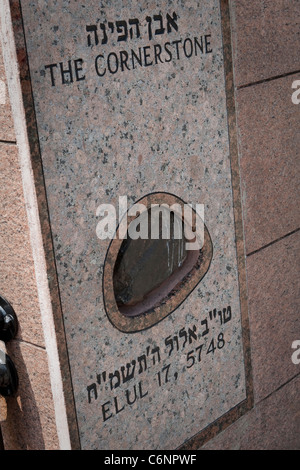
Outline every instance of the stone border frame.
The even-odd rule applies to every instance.
[[[68,354],[66,343],[62,311],[51,230],[38,135],[26,46],[22,17],[21,0],[9,0],[18,59],[24,107],[26,114],[26,120],[34,178],[37,195],[40,221],[42,229],[43,242],[47,265],[47,272],[57,340],[58,350],[62,373],[64,378],[63,382],[71,444],[74,451],[81,448],[73,391]],[[194,436],[177,448],[180,450],[196,450],[243,415],[253,407],[253,388],[251,360],[249,322],[248,315],[245,255],[239,169],[234,88],[229,0],[220,0],[220,5],[222,24],[224,58],[230,150],[236,240],[239,282],[244,357],[246,381],[246,399]]]
[[[119,330],[125,333],[136,333],[152,327],[164,319],[176,310],[187,298],[201,281],[209,269],[213,256],[213,246],[209,232],[204,224],[204,241],[203,248],[199,251],[190,251],[191,255],[187,261],[191,267],[183,279],[179,272],[173,276],[176,284],[173,289],[168,289],[168,282],[166,281],[166,290],[169,293],[147,310],[146,313],[131,317],[123,315],[118,308],[115,299],[113,287],[113,273],[116,260],[123,240],[116,238],[111,242],[104,262],[103,285],[102,291],[106,313],[111,323]],[[164,192],[156,192],[145,196],[135,203],[144,204],[149,211],[152,204],[167,204],[171,206],[178,203],[183,209],[185,203],[183,200],[172,194]],[[136,217],[128,217],[128,227],[135,218]],[[118,227],[116,234],[118,234],[119,228]]]

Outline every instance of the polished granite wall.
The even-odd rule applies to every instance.
[[[292,83],[300,77],[299,48],[299,8],[296,1],[251,1],[230,1],[232,31],[237,121],[244,226],[246,245],[247,278],[253,384],[254,407],[227,428],[214,438],[207,434],[193,440],[187,447],[203,448],[299,448],[299,366],[291,362],[292,342],[300,337],[299,316],[299,298],[297,278],[299,273],[299,212],[297,208],[298,193],[296,183],[299,178],[299,140],[298,125],[299,107],[292,102]],[[1,200],[2,220],[1,233],[2,241],[1,293],[11,300],[18,314],[21,326],[20,335],[10,346],[9,351],[17,366],[22,380],[18,399],[5,404],[1,401],[1,424],[5,448],[58,448],[58,444],[47,357],[40,317],[35,284],[35,279],[18,158],[18,153],[8,100],[2,98],[0,135],[1,163],[3,179]],[[0,65],[1,81],[5,80],[4,67]]]

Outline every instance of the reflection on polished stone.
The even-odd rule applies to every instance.
[[[123,305],[129,306],[134,305],[142,301],[147,295],[166,281],[174,272],[182,267],[187,257],[187,253],[185,247],[186,241],[184,237],[183,221],[171,212],[165,217],[167,209],[165,209],[159,223],[159,239],[150,239],[151,232],[150,211],[143,214],[141,222],[148,224],[148,239],[138,239],[134,240],[130,238],[124,240],[121,246],[116,262],[114,273],[114,290],[116,301],[119,307]],[[169,232],[170,237],[165,238],[165,234]],[[176,239],[179,233],[181,233],[180,239]]]

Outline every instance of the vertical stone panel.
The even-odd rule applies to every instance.
[[[300,260],[300,231],[247,258],[247,263],[249,302],[254,390],[255,402],[259,401],[281,386],[299,372],[299,366],[293,364],[291,357],[293,352],[292,347],[292,342],[300,338],[300,329],[299,308],[300,292],[298,279]]]
[[[232,22],[234,38],[233,43],[234,47],[235,69],[236,86],[241,86],[293,72],[300,71],[300,62],[299,49],[300,33],[299,29],[300,15],[298,0],[254,0],[250,2],[246,0],[231,0]]]

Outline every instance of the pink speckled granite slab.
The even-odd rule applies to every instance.
[[[244,256],[239,195],[239,178],[235,140],[234,109],[227,2],[217,0],[165,1],[96,1],[35,0],[21,2],[23,20],[41,154],[45,181],[81,445],[83,449],[173,449],[181,445],[247,400],[249,353],[245,296]],[[150,327],[130,333],[120,331],[111,321],[105,309],[105,297],[111,299],[113,284],[103,277],[110,240],[100,241],[95,233],[99,218],[95,214],[100,204],[117,204],[119,196],[127,195],[131,204],[152,193],[169,193],[188,203],[204,204],[206,226],[212,241],[213,255],[208,271],[186,299],[175,305],[172,312]]]

